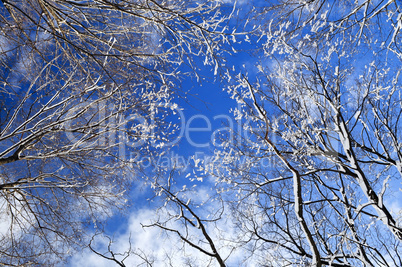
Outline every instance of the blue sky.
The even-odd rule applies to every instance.
[[[182,170],[176,177],[178,186],[195,184],[199,185],[198,194],[191,196],[196,199],[208,194],[213,181],[205,179],[203,183],[189,182],[194,165],[194,155],[208,156],[213,154],[214,147],[211,141],[211,136],[218,129],[223,127],[222,123],[227,122],[227,117],[233,120],[233,114],[228,111],[235,108],[237,104],[224,90],[228,85],[225,80],[213,75],[214,69],[210,66],[202,67],[202,60],[199,61],[200,69],[199,74],[201,81],[194,78],[184,80],[182,84],[183,91],[189,91],[188,98],[177,102],[184,119],[184,135],[173,149],[168,154],[182,158],[184,162],[190,164],[189,168]],[[155,239],[163,239],[158,230],[149,228],[141,229],[140,223],[148,220],[155,215],[153,208],[158,207],[158,203],[146,201],[146,198],[153,196],[152,191],[147,191],[147,188],[134,190],[133,205],[130,209],[130,216],[112,218],[109,222],[107,234],[116,237],[116,250],[122,251],[127,244],[128,236],[131,231],[134,244],[142,244],[140,240],[148,243],[157,253],[162,253],[163,249],[160,245],[155,243]],[[273,67],[268,61],[249,54],[248,49],[254,46],[244,40],[247,36],[237,38],[239,42],[234,45],[238,52],[227,58],[226,67],[236,73],[246,74],[253,81],[258,71],[257,64]],[[390,198],[385,200],[395,211],[400,210],[401,204],[399,200],[402,193],[395,190],[395,199]],[[367,51],[361,51],[362,57],[355,66],[357,70],[369,63],[369,56],[365,56]],[[231,264],[235,266],[242,257],[234,253]],[[93,266],[100,266],[101,259],[91,256],[93,260]],[[86,257],[75,256],[74,260],[79,261]],[[171,244],[176,244],[176,238],[171,236]],[[230,230],[230,223],[225,227]],[[221,119],[215,119],[218,115]],[[394,183],[397,189],[398,183]],[[241,4],[251,4],[244,2]],[[191,256],[191,248],[189,253]]]
[[[385,45],[374,42],[369,42],[356,45],[359,49],[353,54],[355,47],[349,45],[349,41],[359,32],[359,26],[350,26],[350,32],[344,31],[353,36],[349,39],[342,39],[338,42],[324,42],[323,34],[318,42],[322,49],[316,49],[317,43],[311,42],[309,32],[313,35],[318,32],[312,30],[316,25],[320,25],[326,16],[318,11],[311,21],[317,20],[317,24],[309,24],[296,35],[292,36],[293,32],[288,33],[291,37],[289,43],[282,42],[280,35],[288,29],[292,29],[293,25],[285,24],[293,19],[282,18],[284,23],[276,28],[281,30],[271,32],[267,30],[260,33],[268,39],[259,39],[259,36],[240,35],[236,36],[236,42],[232,41],[233,49],[229,44],[216,52],[222,57],[219,62],[219,68],[212,64],[217,63],[210,57],[206,65],[203,58],[195,58],[192,62],[194,69],[192,69],[184,63],[177,69],[182,73],[188,72],[191,76],[183,76],[180,81],[170,87],[173,97],[172,103],[161,97],[161,103],[152,103],[146,102],[144,106],[140,101],[152,101],[153,98],[141,98],[143,93],[149,93],[145,90],[138,93],[136,89],[151,88],[150,91],[155,90],[153,86],[157,83],[156,91],[166,85],[163,77],[159,82],[159,77],[151,81],[146,80],[144,84],[140,78],[134,93],[130,95],[131,91],[121,99],[138,96],[140,108],[149,109],[140,114],[130,114],[134,118],[126,124],[123,123],[124,129],[115,123],[115,117],[109,118],[111,131],[108,137],[109,147],[117,154],[123,151],[124,153],[117,155],[142,167],[134,170],[132,174],[134,182],[129,191],[128,208],[121,213],[115,210],[107,221],[104,235],[109,236],[114,242],[111,248],[115,253],[125,253],[131,241],[132,247],[141,255],[150,254],[158,258],[157,266],[167,259],[165,254],[172,254],[176,266],[184,265],[186,258],[198,257],[201,262],[206,263],[209,259],[189,246],[181,246],[177,235],[162,233],[158,227],[142,227],[159,219],[164,222],[164,217],[170,216],[166,224],[174,229],[187,230],[196,240],[199,236],[203,238],[193,221],[187,221],[179,216],[181,206],[175,206],[174,196],[177,196],[198,212],[198,215],[204,218],[216,218],[221,211],[221,219],[209,223],[207,227],[211,235],[217,243],[221,254],[225,257],[230,257],[226,264],[230,266],[238,266],[244,255],[241,247],[232,250],[226,239],[237,235],[237,231],[243,231],[243,223],[260,222],[262,228],[270,223],[270,219],[275,217],[278,210],[288,208],[292,210],[297,201],[296,193],[296,182],[294,170],[285,166],[287,157],[299,170],[304,172],[303,183],[303,197],[309,200],[302,205],[306,213],[313,211],[307,216],[311,229],[315,229],[315,207],[327,202],[331,204],[333,199],[327,198],[327,195],[321,197],[321,186],[324,193],[336,198],[345,191],[342,179],[337,179],[336,175],[344,176],[348,183],[352,201],[357,205],[369,203],[370,199],[367,200],[364,190],[353,190],[359,187],[364,188],[357,175],[342,173],[343,168],[358,169],[353,166],[353,160],[345,156],[332,159],[331,153],[325,154],[327,152],[338,152],[347,155],[351,155],[347,149],[348,145],[341,136],[349,136],[341,132],[337,119],[335,108],[327,107],[328,103],[333,104],[332,96],[337,97],[346,103],[343,107],[342,114],[353,123],[355,119],[357,125],[355,131],[358,137],[352,142],[367,142],[373,147],[378,147],[382,140],[377,135],[387,131],[380,127],[376,128],[380,120],[374,114],[375,108],[364,110],[368,115],[368,122],[361,122],[355,112],[359,105],[359,97],[367,91],[367,99],[372,96],[373,103],[382,97],[386,98],[389,91],[384,89],[389,83],[389,77],[395,77],[400,67],[400,60],[395,57],[388,58],[388,54],[383,51]],[[373,188],[378,193],[384,188],[388,192],[393,190],[394,194],[386,197],[384,201],[392,209],[397,212],[401,210],[401,200],[400,183],[396,169],[390,171],[382,169],[385,164],[380,162],[379,167],[367,166],[365,170],[369,170],[367,175],[373,182]],[[138,121],[151,122],[154,117],[159,119],[168,114],[162,121],[167,124],[171,123],[177,125],[177,131],[164,147],[160,141],[156,141],[159,137],[157,131],[144,138],[137,132],[144,133],[153,128],[137,130],[142,127]],[[218,153],[214,154],[218,149],[232,160],[226,166],[216,170],[221,172],[220,181],[216,180],[215,174],[204,172],[199,167],[203,164],[201,160],[205,160],[215,155],[219,157]],[[110,262],[104,260],[87,249],[70,257],[69,266],[110,266]],[[232,29],[242,24],[247,13],[253,6],[267,4],[267,1],[238,1],[237,5],[239,18],[232,20],[228,23],[228,32],[232,32]],[[253,136],[246,136],[247,131],[239,127],[234,117],[233,110],[239,107],[243,110],[246,119],[250,119],[246,126],[258,128]],[[228,145],[225,149],[221,148],[219,143],[214,143],[218,134],[228,139],[232,137],[226,129],[228,125],[232,128],[241,132],[242,141],[229,140]],[[297,232],[299,226],[292,216],[288,217],[278,212],[278,224],[273,224],[273,229],[269,228],[267,236],[276,231],[274,228],[282,223],[294,223]],[[150,149],[144,145],[145,155],[141,154],[142,147],[122,142],[125,138],[135,140],[139,143],[145,139],[155,145]],[[333,211],[332,219],[342,227],[347,228],[348,221],[343,225],[345,217],[337,216],[337,210],[323,205],[322,210],[328,209],[329,214]],[[108,239],[100,235],[95,237],[94,247],[104,253],[108,245]],[[23,64],[30,65],[33,61],[26,60],[23,56],[16,61],[20,66],[9,65],[20,71],[25,72],[23,76],[29,76]],[[157,49],[159,32],[150,30],[150,50]],[[383,175],[389,174],[396,177],[387,188],[381,183],[384,177],[376,177],[376,170]],[[277,154],[278,164],[263,165],[263,159],[270,159],[275,150],[275,145],[281,149]],[[103,103],[96,102],[94,110],[99,117],[108,110]],[[318,82],[319,75],[315,69],[315,62],[324,73],[324,77],[328,83],[324,85]],[[264,22],[265,17],[261,16],[258,20],[247,26],[245,30],[252,30]],[[233,204],[243,209],[241,216],[235,211],[232,215],[227,207]],[[337,93],[338,87],[339,68],[347,78],[342,83],[341,89]],[[75,109],[70,109],[66,114],[76,114],[78,109],[82,109],[86,105],[78,101]],[[231,12],[231,8],[234,2],[227,0],[223,12]],[[271,135],[265,135],[264,140],[257,135],[263,133],[269,128],[268,132],[280,141],[274,139],[270,142]],[[97,233],[98,229],[89,223],[86,229],[91,234]],[[360,164],[366,164],[365,160],[371,157],[361,152]],[[332,221],[327,221],[323,219],[320,223],[326,224],[331,230],[336,229],[338,225],[331,228]],[[140,65],[144,64],[148,67],[155,63],[151,60],[147,61],[138,60]],[[133,256],[127,260],[127,265],[135,264],[137,257]],[[326,150],[325,140],[336,148],[332,151]],[[369,137],[369,134],[359,136],[366,128],[367,132],[373,131],[375,137]],[[395,26],[390,24],[381,30],[392,32]],[[336,19],[339,14],[337,10],[332,12],[329,20]],[[336,238],[342,234],[337,232],[335,236],[328,245],[337,244]],[[164,193],[171,198],[169,203],[164,207]],[[63,123],[64,130],[72,135],[68,123]],[[236,228],[232,219],[238,215],[238,224],[242,227]],[[170,187],[172,196],[160,189],[163,187]],[[237,236],[238,240],[244,241],[252,231],[242,236]],[[382,33],[375,32],[370,38],[382,38]],[[235,81],[237,75],[248,78],[250,82],[249,87],[245,80],[240,78]],[[311,10],[303,9],[301,18],[308,12],[318,7],[310,6]],[[373,202],[365,209],[371,212],[375,212]],[[378,52],[381,56],[386,55],[388,65],[382,64],[384,58],[378,57]],[[160,106],[160,109],[172,107],[168,112],[156,112]],[[239,85],[234,93],[228,89],[232,85]],[[226,194],[216,192],[224,189],[232,189]],[[171,43],[161,41],[161,46],[165,45],[170,48]],[[111,159],[106,157],[101,159],[101,165]],[[323,3],[336,5],[337,2],[323,1]],[[255,93],[256,98],[252,99],[253,89],[258,89]],[[291,46],[300,44],[300,51]],[[315,51],[318,59],[312,63]],[[374,154],[374,160],[382,161],[378,156]],[[378,109],[387,108],[386,104],[380,105]],[[149,118],[140,117],[144,114],[151,114]],[[132,136],[126,135],[126,131],[133,131]],[[270,256],[263,255],[264,259],[270,261]],[[51,98],[51,93],[40,99]],[[265,108],[264,112],[258,109],[258,105]],[[317,166],[325,166],[324,169],[316,170]],[[319,179],[324,179],[325,183],[318,184]],[[281,262],[273,260],[276,265],[281,266]],[[377,58],[377,62],[370,64],[373,58]],[[281,118],[275,118],[276,114],[283,114]],[[339,37],[338,33],[334,33],[334,40]],[[273,41],[263,48],[263,43]],[[237,102],[231,96],[243,100]],[[6,147],[9,143],[4,142],[0,144]],[[310,140],[315,140],[315,144],[311,146]],[[280,89],[273,93],[276,85]],[[378,229],[386,228],[382,223]],[[232,150],[239,153],[232,156]],[[263,71],[270,72],[265,77]],[[376,96],[374,91],[382,91]],[[324,93],[330,95],[330,97],[323,97]],[[326,216],[323,212],[316,216]],[[245,165],[237,168],[240,162]],[[337,200],[340,206],[345,203]],[[366,222],[373,218],[365,217]],[[376,84],[369,79],[371,75]],[[225,198],[224,206],[220,201]],[[376,5],[377,1],[373,1],[371,5]],[[115,136],[115,132],[119,132],[119,137]],[[284,244],[290,242],[284,238]],[[381,80],[382,75],[388,79]],[[186,224],[194,227],[183,227]],[[12,153],[12,149],[4,154]],[[229,52],[223,52],[226,47]],[[24,87],[21,81],[20,89]],[[250,215],[254,208],[256,212]],[[280,196],[275,199],[277,192]],[[362,13],[356,15],[358,19]],[[261,50],[254,50],[257,46]],[[163,123],[161,128],[166,129]],[[189,212],[184,209],[180,212]],[[395,83],[399,85],[398,78]],[[397,112],[397,107],[392,111]],[[320,151],[323,146],[325,151]],[[295,241],[294,247],[298,248]],[[341,56],[339,52],[345,52]],[[167,102],[170,106],[164,106]],[[249,264],[254,265],[253,260]],[[339,9],[340,14],[344,11]],[[374,145],[370,144],[373,139]],[[195,69],[197,75],[193,74]],[[397,158],[396,154],[391,156]],[[310,173],[311,168],[315,170]],[[258,202],[259,205],[252,206]],[[118,77],[118,70],[115,75]],[[360,88],[367,88],[366,91]],[[178,139],[173,138],[179,135]],[[402,214],[395,214],[396,217]],[[251,216],[252,220],[247,221]],[[367,230],[372,226],[368,225]],[[383,37],[389,41],[388,37]],[[138,106],[133,106],[139,110]],[[264,119],[264,114],[268,114]],[[398,129],[398,124],[394,127]],[[387,139],[385,133],[383,137]],[[160,145],[160,149],[155,144]],[[318,199],[316,204],[314,199]],[[324,233],[328,229],[323,229]],[[74,143],[71,139],[67,140]],[[240,28],[238,32],[244,29]],[[126,125],[130,124],[131,128]],[[303,54],[299,51],[307,53]],[[272,209],[273,213],[269,213]]]
[[[194,157],[208,157],[213,155],[215,148],[213,141],[214,134],[218,134],[218,129],[224,129],[228,123],[232,123],[236,128],[235,120],[231,111],[238,106],[226,91],[228,84],[224,76],[225,71],[230,71],[231,75],[239,73],[248,74],[252,77],[257,73],[256,57],[252,55],[253,44],[249,41],[244,41],[250,37],[239,35],[235,45],[237,52],[226,58],[228,60],[217,75],[214,75],[214,66],[204,66],[202,59],[197,60],[197,64],[199,80],[195,77],[188,77],[182,81],[180,91],[185,92],[186,98],[177,98],[178,108],[182,113],[171,117],[173,123],[177,123],[183,131],[182,137],[180,139],[165,156],[169,158],[174,157],[189,166],[181,170],[176,176],[177,185],[189,184],[189,179],[193,177],[192,173],[194,166]],[[139,186],[131,192],[130,208],[128,210],[129,214],[117,214],[108,220],[105,234],[114,238],[116,242],[115,247],[116,252],[122,252],[127,249],[130,232],[133,244],[149,244],[144,246],[156,246],[159,254],[164,248],[160,245],[155,245],[154,239],[163,239],[159,229],[141,228],[140,223],[145,223],[156,215],[155,210],[160,204],[158,198],[154,198],[154,191],[148,186],[142,186],[139,181]],[[88,266],[109,266],[108,262],[95,255],[88,256],[87,251],[73,257],[70,263],[71,266],[77,266],[84,262]],[[206,179],[202,183],[190,182],[191,185],[197,184],[201,187],[196,190],[203,196],[213,187],[213,180]],[[242,6],[250,2],[242,1],[238,4],[241,12],[246,12],[251,5],[242,9]],[[241,255],[233,258],[233,263],[240,259]],[[184,124],[176,118],[181,117],[185,119]],[[173,238],[178,245],[178,240]],[[163,158],[159,163],[167,159]],[[184,71],[188,70],[185,66]]]
[[[154,158],[154,164],[162,163],[166,163],[166,157],[174,157],[184,164],[189,165],[190,168],[182,171],[182,181],[186,180],[185,176],[189,173],[194,165],[194,157],[197,156],[205,157],[212,156],[216,145],[220,143],[214,144],[214,136],[218,136],[219,131],[225,128],[231,122],[236,128],[237,126],[231,110],[237,107],[236,101],[225,91],[228,84],[218,75],[214,76],[212,67],[206,66],[205,68],[201,67],[198,73],[200,80],[194,77],[189,77],[184,80],[181,85],[181,90],[187,93],[187,99],[177,98],[177,108],[182,112],[168,118],[174,123],[178,124],[182,134],[180,138],[176,139],[174,143],[170,146],[171,150],[162,156],[163,158]],[[237,52],[230,57],[227,63],[227,67],[243,73],[255,73],[257,69],[255,65],[256,59],[250,56],[250,51],[246,50],[242,51]],[[136,210],[146,207],[154,207],[154,203],[147,201],[147,197],[153,197],[153,191],[146,192],[151,188],[136,188],[133,194],[134,205],[130,208]],[[118,215],[111,219],[108,227],[114,231],[120,228],[122,223],[126,224],[127,218]],[[250,43],[243,45],[238,46],[250,49]],[[184,118],[184,123],[179,118]]]

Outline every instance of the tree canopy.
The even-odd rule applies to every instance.
[[[3,1],[0,10],[0,217],[1,222],[0,265],[56,265],[85,248],[98,258],[122,266],[326,266],[402,266],[401,251],[402,230],[401,219],[402,138],[401,39],[400,2],[393,0],[334,1],[324,0],[300,1],[161,1],[157,0],[97,1],[38,0],[30,1]],[[191,121],[208,118],[200,114],[183,123],[181,104],[200,106],[185,87],[190,78],[195,88],[207,75],[236,103],[230,115],[217,115],[227,124],[212,133],[208,157],[196,158],[198,146],[189,148],[179,145],[180,138],[187,137]],[[164,255],[154,255],[151,249],[141,246],[137,230],[125,238],[130,246],[124,251],[112,246],[114,240],[103,226],[109,217],[137,206],[130,201],[131,189],[142,184],[152,197],[144,202],[153,203],[151,212],[145,212],[151,221],[141,221],[144,231],[161,230],[160,243]],[[144,160],[169,154],[171,150],[188,155],[188,166],[181,168],[174,159],[167,157],[173,164],[153,163],[151,168],[145,167]],[[212,130],[208,127],[190,130],[204,132]],[[243,67],[239,56],[247,57]]]

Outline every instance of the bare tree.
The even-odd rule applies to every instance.
[[[92,238],[89,244],[89,249],[94,253],[100,257],[111,262],[112,262],[118,266],[123,267],[127,266],[125,262],[129,257],[135,257],[139,259],[137,266],[146,266],[150,267],[154,266],[154,259],[148,256],[145,252],[140,249],[136,250],[132,248],[131,239],[131,235],[128,240],[129,248],[124,253],[114,252],[112,248],[113,241],[109,236],[104,237],[108,240],[107,247],[107,251],[102,253],[97,250],[94,246],[94,240],[97,235],[92,237]]]
[[[152,182],[156,195],[162,197],[162,205],[158,210],[161,217],[150,224],[179,239],[184,249],[191,249],[188,266],[199,256],[205,265],[225,266],[237,251],[242,251],[241,263],[263,266],[401,266],[401,211],[391,209],[401,188],[402,165],[401,128],[402,104],[400,74],[400,8],[397,1],[338,1],[315,0],[311,1],[270,1],[253,17],[261,26],[254,38],[263,43],[258,73],[240,73],[227,90],[240,105],[234,114],[242,128],[228,138],[224,138],[213,159],[203,165],[206,176],[215,175],[217,183],[199,182],[217,191],[206,198],[195,200],[195,190],[188,182],[185,187],[165,169]],[[65,246],[78,246],[85,232],[82,226],[83,217],[97,226],[101,212],[106,214],[123,200],[123,191],[135,166],[124,160],[129,152],[138,155],[154,153],[168,139],[162,118],[173,108],[171,87],[178,78],[175,67],[185,62],[194,67],[191,55],[202,55],[207,63],[218,68],[220,41],[226,41],[227,34],[215,34],[226,17],[220,15],[214,2],[203,2],[195,6],[181,2],[136,1],[119,3],[104,1],[73,2],[67,1],[3,2],[7,12],[3,14],[2,23],[9,26],[2,29],[2,72],[4,82],[0,141],[4,148],[1,157],[3,209],[10,221],[2,242],[1,258],[5,265],[49,263],[48,251],[62,259]],[[109,244],[106,254],[92,248],[95,253],[122,266],[132,251],[118,255]],[[222,238],[226,222],[235,227],[236,234]],[[136,254],[145,264],[152,265],[153,260],[141,252]],[[169,264],[174,266],[174,260],[167,254]],[[218,205],[205,205],[213,199]]]
[[[128,233],[118,236],[115,243],[107,235],[104,243],[98,236],[92,239],[89,246],[92,251],[103,259],[121,266],[226,266],[226,261],[236,248],[225,243],[222,233],[226,230],[227,225],[223,225],[224,210],[222,202],[215,199],[215,195],[210,196],[201,189],[201,194],[195,185],[191,186],[187,183],[181,187],[173,180],[174,172],[170,172],[169,183],[164,185],[154,182],[154,187],[158,196],[164,202],[154,211],[150,212],[153,216],[147,215],[146,222],[141,220],[140,226],[130,221],[128,229],[138,228],[142,227],[143,234],[150,230],[154,243],[148,244],[149,240],[145,240],[130,231],[130,237],[127,237]],[[127,249],[122,248],[122,242],[130,244]],[[132,244],[131,239],[135,241]]]
[[[243,263],[265,266],[402,266],[401,243],[402,235],[401,210],[391,210],[391,206],[401,206],[396,197],[401,189],[402,164],[401,127],[402,104],[400,74],[400,8],[397,1],[269,1],[260,13],[254,13],[262,27],[255,38],[264,43],[257,74],[240,73],[228,91],[240,106],[233,112],[242,128],[228,138],[223,138],[220,148],[216,149],[214,159],[204,163],[203,169],[207,175],[215,175],[216,199],[222,200],[218,206],[232,212],[213,213],[213,220],[205,219],[206,208],[194,203],[191,191],[187,188],[173,187],[172,176],[167,182],[154,184],[165,200],[167,219],[159,219],[152,225],[179,236],[184,247],[195,248],[194,254],[210,257],[209,265],[224,266],[232,255],[223,256],[224,247],[216,246],[223,240],[211,235],[211,231],[226,231],[219,223],[232,221],[238,234],[226,240],[226,245],[244,254]],[[171,221],[181,222],[181,227],[172,226]]]
[[[190,250],[190,259],[196,261],[197,258],[200,262],[204,258],[202,265],[207,266],[225,266],[226,257],[221,254],[219,246],[221,242],[214,232],[221,230],[216,225],[222,218],[224,211],[222,203],[216,200],[214,195],[210,196],[207,195],[201,196],[197,192],[196,185],[192,186],[189,184],[184,185],[180,188],[174,180],[175,170],[170,172],[167,183],[162,184],[157,181],[153,184],[156,190],[156,194],[162,197],[164,200],[163,206],[160,207],[158,211],[160,215],[159,219],[151,224],[144,225],[144,227],[157,227],[161,229],[166,233],[176,235],[183,246],[183,251],[187,246]],[[217,201],[218,205],[208,206],[209,201]]]
[[[155,153],[168,139],[168,132],[175,130],[162,118],[176,107],[171,98],[181,93],[176,88],[181,78],[177,67],[185,63],[192,66],[193,56],[202,56],[206,65],[217,68],[219,64],[218,49],[226,37],[220,24],[229,18],[220,15],[217,1],[112,1],[73,1],[59,0],[11,1],[3,0],[0,9],[0,108],[0,216],[2,224],[0,247],[0,264],[5,265],[52,265],[63,259],[77,247],[88,244],[85,238],[87,225],[101,228],[101,222],[117,208],[122,208],[125,204],[124,195],[141,170],[130,162],[130,153],[139,156]]]
[[[216,153],[216,159],[210,167],[215,169],[213,173],[225,191],[236,191],[237,202],[231,205],[233,219],[237,220],[238,230],[250,238],[237,241],[250,248],[250,258],[264,266],[306,265],[311,266],[400,266],[402,231],[400,210],[391,210],[396,194],[400,191],[402,174],[401,122],[400,39],[400,8],[397,1],[279,1],[275,4],[268,4],[258,18],[267,26],[258,38],[265,40],[263,56],[256,75],[238,75],[238,83],[228,89],[240,105],[235,114],[244,129],[236,135],[236,140],[223,140],[224,144]]]

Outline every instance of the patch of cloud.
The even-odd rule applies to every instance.
[[[124,260],[125,266],[147,266],[146,260],[156,266],[169,266],[170,262],[174,266],[186,266],[190,264],[197,266],[218,266],[218,261],[202,253],[188,244],[184,245],[176,233],[163,231],[157,227],[142,227],[146,225],[150,225],[156,221],[167,221],[165,225],[171,229],[175,229],[188,236],[191,241],[207,250],[211,251],[201,230],[189,225],[185,228],[183,221],[174,215],[177,211],[168,207],[157,210],[150,208],[133,210],[129,216],[128,223],[121,226],[122,230],[115,233],[119,233],[111,237],[110,249],[115,255],[117,260]],[[220,220],[212,222],[204,222],[209,235],[214,241],[216,247],[221,256],[229,266],[254,266],[250,259],[245,259],[244,248],[233,240],[239,240],[239,234],[234,224],[230,219],[230,209],[224,210]],[[211,200],[212,188],[200,185],[191,195],[191,203],[198,216],[205,219],[213,219],[222,202]],[[88,248],[73,256],[69,262],[69,266],[107,267],[113,263],[92,252]],[[92,245],[96,251],[106,256],[112,256],[108,251],[109,239],[101,236],[96,236]],[[203,203],[201,208],[197,208],[198,203]]]
[[[123,259],[126,266],[138,266],[145,263],[145,258],[157,266],[163,266],[163,264],[169,256],[174,260],[175,265],[180,266],[184,263],[182,257],[177,255],[181,250],[178,240],[174,236],[168,237],[162,234],[161,230],[156,227],[143,227],[144,224],[151,223],[156,216],[155,210],[149,209],[140,209],[131,213],[128,224],[124,226],[126,230],[111,239],[110,249],[115,255],[117,260],[122,261]],[[88,248],[73,256],[69,262],[69,266],[105,267],[110,266],[112,262],[92,252]],[[108,257],[112,257],[108,251],[109,239],[100,236],[94,237],[93,247],[96,251]],[[128,254],[128,258],[124,259]]]

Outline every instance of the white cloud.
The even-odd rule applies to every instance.
[[[180,250],[174,242],[178,244],[177,240],[168,240],[161,234],[161,230],[156,227],[142,227],[142,224],[150,223],[152,219],[155,219],[156,215],[155,211],[151,209],[143,209],[131,212],[127,225],[121,226],[126,228],[121,233],[113,237],[113,242],[110,248],[113,252],[122,254],[128,251],[130,247],[130,241],[132,251],[145,255],[150,259],[154,259],[156,266],[160,266],[166,257],[166,254],[171,255],[172,253],[176,263],[180,264],[180,257],[178,258],[174,255]],[[112,262],[101,257],[92,252],[88,249],[85,250],[73,256],[68,264],[71,266],[102,267],[111,266]],[[106,238],[99,236],[95,238],[94,247],[99,253],[106,253],[109,240]],[[137,266],[144,261],[133,253],[123,262],[128,266]],[[117,260],[122,260],[125,256],[116,255]],[[110,254],[104,254],[106,255],[110,257]]]
[[[168,266],[170,260],[174,266],[186,266],[187,261],[191,261],[195,266],[218,266],[217,261],[205,255],[188,245],[183,246],[183,244],[175,233],[164,233],[157,227],[142,227],[142,225],[146,225],[151,223],[157,219],[163,217],[163,213],[150,208],[146,209],[133,210],[129,216],[128,224],[120,226],[122,231],[114,236],[111,250],[115,253],[123,253],[129,250],[131,240],[131,249],[136,252],[142,255],[147,255],[148,259],[154,261],[154,266]],[[241,263],[244,259],[244,254],[242,248],[232,249],[234,244],[230,240],[237,235],[236,229],[231,221],[222,219],[214,223],[206,224],[208,233],[216,243],[215,244],[224,259],[228,258],[226,263],[231,266],[254,266],[253,264],[243,265]],[[112,262],[104,259],[87,249],[72,257],[68,265],[72,266],[102,267],[111,266]],[[189,227],[189,235],[195,243],[210,251],[210,247],[205,243],[205,239],[202,235],[201,230],[194,227]],[[205,202],[210,189],[201,186],[195,193],[191,195],[193,203]],[[218,209],[219,201],[208,201],[198,212],[200,217],[207,218],[208,212]],[[106,253],[109,240],[106,238],[98,236],[95,240],[94,245],[98,252]],[[139,265],[144,262],[138,255],[132,254],[123,262],[128,266],[147,266],[145,265]],[[180,220],[170,220],[168,224],[170,228],[178,230],[185,234],[185,230]],[[173,210],[167,209],[164,211],[174,214]],[[115,256],[120,260],[125,256]]]

